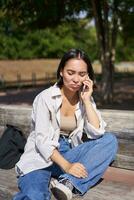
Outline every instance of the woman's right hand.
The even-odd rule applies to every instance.
[[[51,156],[52,161],[53,161],[61,167],[65,172],[74,176],[78,178],[85,178],[89,175],[88,174],[85,167],[84,166],[84,165],[78,162],[74,163],[71,163],[62,156],[56,148],[55,150],[54,148],[53,153]]]
[[[87,173],[86,169],[83,164],[76,162],[78,163],[69,163],[67,169],[65,170],[67,174],[68,173],[78,178],[86,178],[88,175],[88,171]]]

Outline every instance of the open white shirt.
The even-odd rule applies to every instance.
[[[53,150],[59,146],[60,126],[60,107],[62,103],[62,98],[60,89],[56,84],[47,89],[42,91],[41,93],[37,95],[33,103],[32,116],[31,132],[28,138],[26,143],[25,150],[19,161],[16,165],[21,171],[24,175],[28,173],[35,170],[45,168],[49,166],[53,163],[50,158],[53,152]],[[77,126],[75,130],[73,130],[69,137],[72,147],[74,147],[83,142],[81,139],[83,131],[87,134],[87,137],[91,139],[95,139],[99,137],[104,134],[106,124],[101,117],[100,112],[96,108],[96,104],[91,96],[90,102],[91,101],[94,108],[99,118],[100,124],[99,130],[88,122],[85,112],[84,107],[81,101],[77,104],[75,112]]]

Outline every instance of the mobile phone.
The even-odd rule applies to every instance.
[[[86,85],[82,84],[82,91],[81,89],[82,93],[83,94],[86,88]]]

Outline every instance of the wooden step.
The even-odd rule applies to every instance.
[[[134,171],[119,169],[113,168],[109,168],[104,176],[105,179],[97,185],[89,190],[84,196],[80,197],[74,197],[73,200],[81,199],[82,200],[129,200],[133,200],[134,198]],[[0,200],[11,200],[12,196],[18,191],[17,186],[17,181],[14,169],[8,170],[4,170],[0,169]],[[55,200],[53,196],[51,200]]]
[[[133,200],[134,198],[134,186],[131,186],[123,183],[117,182],[108,181],[104,180],[99,184],[88,191],[81,199],[83,200]],[[80,199],[80,198],[75,197],[74,200]]]
[[[125,184],[130,185],[134,187],[134,171],[132,170],[128,170],[124,169],[126,170],[120,168],[110,167],[108,167],[108,168],[105,173],[104,172],[103,178],[108,181],[120,182]]]

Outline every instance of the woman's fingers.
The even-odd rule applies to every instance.
[[[86,80],[82,83],[84,84],[89,88],[91,88],[93,85],[93,81],[91,80]]]
[[[85,167],[80,163],[73,163],[72,167],[70,168],[69,173],[73,175],[74,176],[78,177],[79,178],[85,178],[89,175],[88,174]]]
[[[87,177],[86,173],[79,170],[75,170],[73,174],[71,174],[79,178],[86,178]]]
[[[82,100],[85,101],[88,99],[88,101],[91,96],[93,91],[93,81],[90,79],[85,79],[87,80],[83,81],[83,86],[84,84],[83,88],[86,88],[82,90],[81,95]]]
[[[78,170],[79,172],[82,177],[87,177],[88,175],[88,174],[84,166],[82,166],[80,165],[82,164],[78,165]]]

